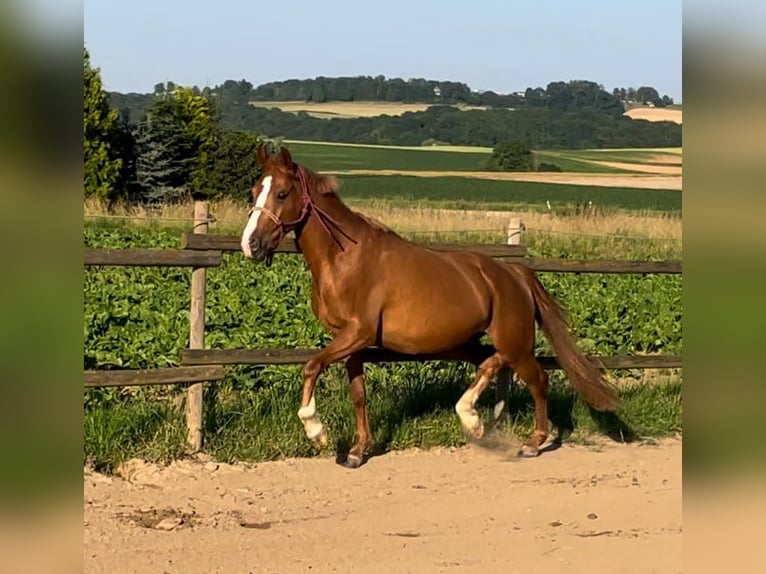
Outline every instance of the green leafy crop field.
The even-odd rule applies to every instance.
[[[148,368],[176,365],[179,352],[188,345],[189,269],[92,267],[84,272],[84,365],[85,369]],[[225,255],[222,267],[208,270],[206,333],[207,348],[316,348],[329,341],[310,310],[310,277],[300,256],[279,255],[270,269],[256,265],[236,253]],[[541,274],[542,282],[570,311],[573,329],[585,352],[606,355],[681,352],[681,276]],[[206,386],[204,428],[207,451],[219,460],[260,460],[316,454],[296,416],[300,394],[300,367],[232,366],[223,382]],[[460,363],[435,362],[367,366],[371,422],[377,443],[388,449],[462,444],[465,440],[452,406],[473,376],[471,368]],[[181,386],[93,389],[84,392],[85,461],[107,470],[133,455],[163,462],[184,455],[183,390]],[[550,413],[554,423],[574,430],[574,438],[596,431],[620,431],[623,435],[654,436],[680,431],[680,379],[675,372],[660,374],[656,380],[642,381],[642,372],[620,372],[624,405],[616,419],[593,415],[573,394],[559,372],[553,372]],[[330,431],[333,451],[343,451],[354,439],[353,415],[342,367],[335,365],[319,380],[317,404]],[[84,244],[91,247],[179,247],[180,228],[98,223],[85,225]],[[531,431],[533,407],[527,390],[514,391],[506,431],[524,433]],[[541,256],[559,248],[544,242],[533,248]],[[492,390],[482,398],[482,409],[491,409]],[[551,353],[539,338],[539,353]]]

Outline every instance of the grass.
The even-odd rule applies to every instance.
[[[480,169],[483,162],[490,157],[492,151],[462,151],[458,152],[444,149],[401,147],[348,145],[344,144],[330,145],[322,143],[304,142],[289,142],[289,148],[295,160],[316,170],[327,171],[357,169],[388,169],[422,171],[458,170],[475,171]]]
[[[315,169],[325,171],[356,170],[461,171],[479,171],[492,152],[491,148],[460,146],[392,146],[357,144],[341,144],[292,140],[285,140],[293,156],[297,161]],[[542,161],[557,164],[563,171],[579,173],[630,173],[630,170],[593,164],[593,161],[634,161],[644,164],[659,153],[655,150],[555,150],[534,152]]]
[[[224,391],[214,385],[206,386],[204,423],[205,451],[219,462],[274,460],[292,456],[343,455],[354,442],[355,424],[346,382],[336,367],[320,380],[317,392],[317,408],[328,430],[331,446],[320,452],[305,436],[295,412],[300,400],[300,388],[296,383],[286,392],[265,388],[257,394],[241,391]],[[459,363],[429,363],[402,373],[407,377],[396,377],[396,365],[389,367],[389,374],[380,366],[368,373],[368,406],[371,427],[379,451],[465,445],[467,441],[454,412],[454,405],[472,377],[471,370]],[[139,399],[119,404],[101,404],[85,410],[84,443],[87,463],[102,471],[112,471],[129,458],[138,457],[154,462],[166,463],[183,456],[185,447],[184,406],[177,401]],[[622,405],[617,414],[606,415],[593,411],[560,382],[553,383],[549,398],[549,414],[552,432],[574,442],[583,442],[596,435],[606,435],[618,441],[632,441],[672,435],[681,431],[681,380],[677,374],[667,374],[663,381],[652,385],[624,384],[620,393]],[[517,388],[511,393],[508,416],[497,429],[498,434],[517,442],[532,432],[534,405],[527,389]],[[479,401],[479,411],[487,425],[491,419],[495,395],[491,386]],[[298,369],[292,368],[294,376],[298,381]]]
[[[604,212],[594,209],[519,210],[493,211],[446,209],[432,206],[425,202],[413,202],[381,200],[348,201],[352,207],[384,223],[406,237],[417,240],[452,241],[459,237],[471,242],[504,242],[507,238],[507,227],[511,217],[519,217],[526,229],[521,240],[531,252],[557,256],[561,253],[581,253],[582,257],[627,259],[639,257],[673,259],[681,257],[682,219],[677,212],[625,211]],[[177,235],[181,234],[184,223],[191,220],[193,205],[191,201],[150,209],[140,206],[115,205],[109,208],[101,201],[89,199],[84,202],[84,212],[89,223],[109,221],[108,217],[116,217],[135,228],[164,226],[179,227]],[[226,198],[210,202],[210,211],[217,219],[211,226],[211,233],[239,233],[250,209],[247,204]]]

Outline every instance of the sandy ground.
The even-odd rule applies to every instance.
[[[667,439],[654,444],[599,443],[599,447],[566,445],[532,460],[520,460],[507,451],[476,447],[390,453],[375,457],[357,471],[347,470],[328,458],[293,459],[250,466],[184,461],[160,468],[135,460],[126,465],[120,478],[84,471],[84,560],[86,572],[120,573],[230,573],[359,572],[372,573],[503,572],[672,573],[681,572],[681,439]]]
[[[567,172],[502,172],[480,171],[420,171],[398,170],[350,170],[326,171],[322,173],[341,175],[400,175],[424,177],[459,177],[506,181],[522,181],[578,185],[678,190],[682,190],[682,178],[679,168],[670,167],[678,175],[642,174],[622,174]],[[625,164],[632,166],[636,164]]]

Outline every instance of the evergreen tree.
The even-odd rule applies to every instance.
[[[107,95],[103,89],[99,70],[91,67],[88,49],[84,48],[84,192],[86,197],[98,197],[109,200],[113,199],[117,194],[116,184],[118,180],[122,164],[111,144],[114,137],[118,113],[110,108]]]
[[[209,172],[218,137],[213,106],[208,98],[189,89],[173,85],[171,89],[158,85],[155,89],[155,100],[147,112],[146,118],[140,125],[137,145],[139,156],[136,165],[137,180],[140,188],[139,198],[149,201],[173,201],[187,194],[197,197],[208,197],[210,183]]]
[[[189,158],[185,158],[182,146],[177,145],[181,138],[176,125],[167,121],[161,114],[155,115],[151,112],[138,128],[136,142],[138,156],[136,161],[137,199],[150,202],[157,202],[177,200],[187,193],[188,170]]]

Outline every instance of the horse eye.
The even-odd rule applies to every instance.
[[[284,191],[277,193],[277,199],[282,200],[286,199],[288,195],[288,192]]]

